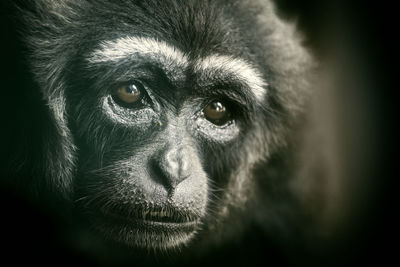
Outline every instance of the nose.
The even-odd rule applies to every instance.
[[[161,180],[162,184],[167,190],[171,190],[175,189],[177,185],[190,176],[191,168],[190,158],[189,151],[182,146],[174,146],[170,145],[163,149],[155,163],[156,172]]]

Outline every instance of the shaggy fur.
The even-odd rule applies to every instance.
[[[201,226],[188,236],[179,237],[172,232],[158,236],[153,232],[138,233],[137,241],[131,233],[108,231],[98,225],[92,225],[100,236],[136,247],[172,251],[203,251],[239,237],[244,229],[255,224],[268,231],[283,230],[285,236],[292,230],[293,218],[301,213],[293,193],[287,183],[292,181],[290,154],[292,136],[308,98],[313,60],[303,47],[294,26],[283,22],[275,14],[273,5],[269,1],[255,0],[196,1],[192,0],[107,1],[103,0],[64,0],[60,1],[38,0],[19,8],[23,25],[21,32],[28,52],[26,57],[32,77],[42,96],[40,140],[30,140],[40,148],[40,158],[29,161],[18,155],[14,161],[21,165],[11,177],[19,176],[17,172],[30,174],[31,179],[22,182],[31,193],[40,197],[50,192],[75,212],[75,205],[86,214],[98,208],[110,213],[117,209],[131,216],[136,207],[146,206],[154,212],[160,204],[150,193],[143,192],[133,177],[142,173],[134,163],[146,166],[152,150],[175,138],[184,146],[194,169],[199,170],[185,190],[193,186],[199,188],[191,203],[194,207],[184,207],[187,199],[171,198],[182,212],[201,217]],[[161,54],[163,58],[157,62],[172,81],[167,87],[154,91],[150,97],[164,99],[159,108],[167,107],[167,114],[175,114],[178,119],[169,126],[155,111],[144,109],[132,122],[130,114],[120,109],[105,92],[116,83],[125,81],[140,60],[152,60]],[[221,95],[233,99],[237,121],[225,127],[210,126],[200,114],[187,115],[197,106],[191,102]],[[149,129],[166,126],[167,139],[154,134],[148,135]],[[196,133],[194,139],[183,134],[180,125],[185,125]],[[107,119],[102,112],[117,114],[118,120]],[[216,85],[220,84],[231,89],[224,91]],[[142,53],[138,57],[131,53],[132,49]],[[87,246],[96,251],[93,244]]]

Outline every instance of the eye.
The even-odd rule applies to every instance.
[[[227,108],[222,102],[218,101],[213,101],[206,106],[203,111],[205,118],[211,122],[216,125],[221,126],[227,123],[231,118],[230,113]]]
[[[144,93],[144,89],[143,85],[139,82],[135,81],[135,82],[128,84],[122,86],[118,88],[117,92],[113,95],[112,96],[115,101],[120,105],[125,107],[130,108],[141,102],[142,102],[143,97]]]
[[[132,83],[134,84],[125,85],[119,88],[117,92],[117,97],[122,101],[129,104],[133,103],[137,101],[141,98],[141,92],[139,88],[141,86],[137,83]]]

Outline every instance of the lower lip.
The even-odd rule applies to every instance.
[[[135,220],[134,227],[145,228],[150,230],[159,231],[173,231],[190,232],[194,230],[195,230],[196,226],[198,223],[197,221],[186,222],[182,223],[164,222],[153,221],[143,220]]]

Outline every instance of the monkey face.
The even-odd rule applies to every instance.
[[[79,153],[80,164],[77,183],[78,202],[99,231],[130,244],[148,247],[173,247],[187,242],[207,223],[211,201],[216,203],[221,194],[213,192],[217,188],[225,188],[231,174],[226,167],[219,171],[216,166],[230,166],[241,163],[237,158],[225,156],[237,153],[246,130],[244,126],[250,127],[250,121],[263,97],[265,85],[258,70],[244,60],[227,56],[211,55],[205,58],[189,58],[178,48],[152,38],[128,36],[102,42],[98,49],[88,52],[84,62],[87,66],[76,85],[88,84],[85,92],[79,87],[73,88],[68,96],[71,102],[70,112],[73,116],[73,133],[82,149]],[[90,77],[97,77],[98,81],[91,83]]]
[[[213,1],[124,1],[123,5],[105,1],[68,1],[56,2],[43,0],[33,4],[35,12],[25,14],[28,29],[27,38],[32,56],[31,70],[46,104],[46,115],[49,119],[43,146],[44,155],[38,187],[42,179],[66,199],[89,226],[102,236],[128,245],[149,248],[171,248],[186,244],[195,237],[211,240],[214,232],[222,231],[235,220],[233,216],[245,211],[248,198],[255,197],[253,170],[255,164],[266,159],[275,151],[286,143],[286,129],[301,107],[306,95],[308,65],[311,60],[294,35],[292,28],[277,18],[269,2]]]

